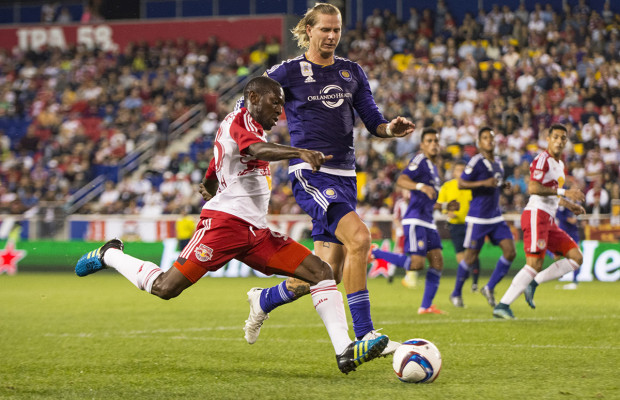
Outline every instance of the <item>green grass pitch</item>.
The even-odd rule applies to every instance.
[[[67,273],[24,273],[13,276],[0,275],[0,398],[113,399],[459,399],[620,399],[620,283],[583,282],[575,291],[561,290],[559,281],[540,285],[536,294],[537,310],[530,310],[521,297],[512,307],[518,319],[513,321],[494,320],[484,298],[478,293],[464,292],[465,309],[455,309],[447,300],[455,278],[443,277],[435,303],[450,314],[417,316],[423,286],[410,290],[381,278],[369,281],[373,318],[377,327],[397,341],[418,337],[434,341],[443,355],[443,368],[437,380],[429,385],[404,384],[398,381],[391,367],[391,357],[375,360],[346,375],[340,373],[326,332],[308,297],[274,311],[264,326],[257,344],[249,345],[244,341],[242,327],[248,312],[245,292],[251,287],[277,284],[278,278],[203,279],[176,299],[164,301],[138,290],[118,273],[106,271],[82,279]],[[504,279],[497,288],[498,299],[504,293],[511,279]]]

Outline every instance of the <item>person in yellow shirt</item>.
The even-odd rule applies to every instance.
[[[465,250],[463,246],[466,231],[465,218],[469,210],[469,204],[472,199],[472,195],[471,190],[460,190],[458,187],[458,180],[467,164],[460,160],[454,163],[452,170],[452,179],[444,183],[441,188],[438,195],[438,203],[447,204],[454,199],[459,202],[460,206],[459,210],[455,211],[441,210],[449,216],[448,226],[452,242],[455,250],[457,263],[460,263],[463,259]],[[479,265],[479,261],[477,258],[475,262],[472,266],[472,291],[476,292],[478,287]],[[460,302],[454,300],[455,298],[461,299],[460,293],[454,294],[454,291],[451,297],[452,303],[458,307],[463,307],[462,301]],[[461,284],[456,286],[455,291],[463,285]],[[464,279],[467,279],[467,274]]]
[[[181,252],[186,245],[187,245],[192,237],[196,227],[196,222],[193,218],[189,216],[187,211],[184,207],[181,213],[181,217],[175,222],[176,236],[178,241],[178,245],[177,249]]]

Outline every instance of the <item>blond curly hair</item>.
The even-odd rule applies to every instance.
[[[327,3],[316,3],[314,7],[308,9],[303,17],[291,31],[294,37],[297,41],[298,47],[305,49],[309,49],[310,40],[306,31],[306,25],[314,26],[318,21],[318,17],[320,14],[331,15],[341,15],[340,10],[336,7]]]

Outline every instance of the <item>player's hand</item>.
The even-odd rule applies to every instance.
[[[303,149],[301,151],[300,158],[312,166],[312,172],[316,172],[320,170],[320,166],[329,160],[333,158],[333,155],[329,155],[325,156],[322,152],[319,151]]]
[[[431,200],[435,200],[437,196],[437,193],[433,187],[428,185],[424,185],[422,189],[419,191],[421,191],[427,195]]]
[[[447,208],[448,211],[458,211],[460,208],[460,203],[458,202],[459,201],[453,200],[448,203]]]
[[[402,137],[406,136],[411,133],[415,130],[415,124],[407,119],[403,117],[398,116],[387,124],[390,126],[392,135],[394,137]]]
[[[584,193],[577,189],[567,189],[565,193],[565,197],[575,202],[580,203],[585,201],[585,197]]]
[[[586,212],[583,206],[576,204],[575,204],[571,206],[570,210],[576,215],[581,215],[586,213]]]
[[[213,196],[209,193],[203,183],[200,183],[198,188],[199,192],[205,201],[209,201]]]

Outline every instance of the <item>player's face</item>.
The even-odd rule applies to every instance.
[[[282,89],[280,88],[276,91],[271,91],[259,97],[254,106],[254,109],[251,115],[260,123],[264,130],[270,130],[277,122],[283,110],[284,100],[284,94]]]
[[[559,158],[566,145],[568,140],[567,133],[559,129],[555,129],[550,132],[547,139],[548,145],[548,150],[551,155],[555,158]]]
[[[341,26],[342,24],[340,15],[319,14],[317,22],[314,26],[307,26],[307,32],[310,39],[310,51],[316,52],[320,54],[322,58],[329,58],[333,56],[341,37]]]
[[[453,178],[460,178],[464,170],[464,165],[460,165],[460,164],[454,166],[453,174]]]
[[[494,135],[494,131],[487,131],[489,130],[482,132],[479,139],[478,144],[480,150],[493,153],[495,146]]]
[[[432,158],[436,157],[439,153],[439,134],[425,134],[420,145],[420,147],[423,152],[428,158]]]

